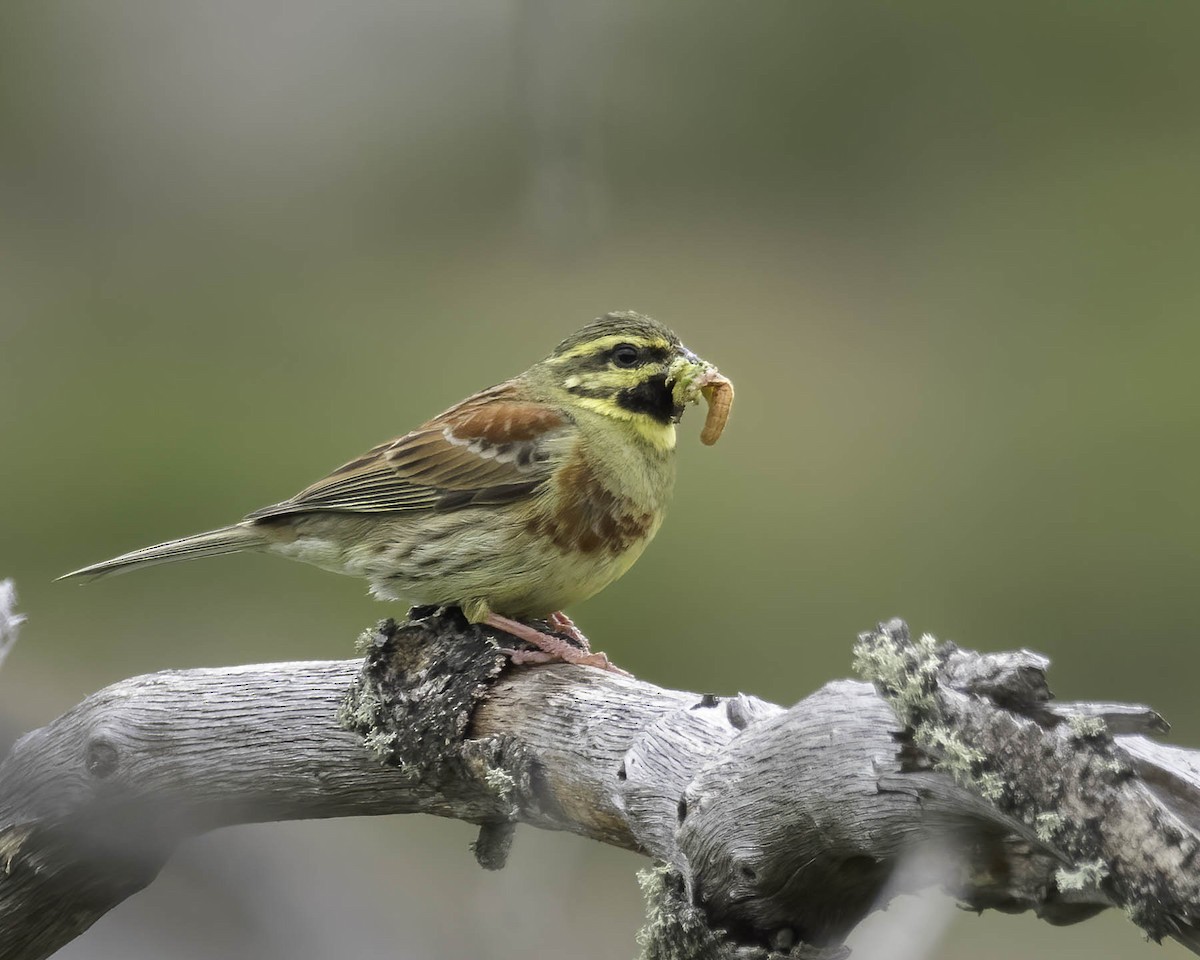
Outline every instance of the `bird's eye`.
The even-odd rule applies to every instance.
[[[612,361],[617,367],[630,368],[635,366],[639,363],[640,355],[638,349],[634,345],[622,343],[613,348],[612,355]]]

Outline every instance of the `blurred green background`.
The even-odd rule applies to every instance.
[[[628,578],[571,612],[598,645],[636,674],[663,685],[792,701],[849,671],[852,637],[887,616],[984,651],[1026,646],[1050,654],[1059,696],[1153,702],[1173,723],[1176,742],[1200,744],[1197,632],[1200,225],[1200,5],[1185,3],[549,3],[211,0],[205,3],[8,1],[0,11],[0,576],[14,576],[30,624],[0,675],[0,719],[7,737],[47,721],[102,684],[155,669],[350,655],[357,632],[387,613],[358,582],[263,556],[220,558],[79,587],[52,577],[134,547],[222,524],[295,491],[351,456],[538,359],[575,327],[608,309],[633,307],[660,317],[737,382],[735,417],[718,447],[701,448],[695,412],[682,424],[678,497],[662,533]],[[416,817],[237,828],[190,843],[157,881],[61,954],[64,958],[629,957],[641,915],[635,857],[569,837],[520,832],[510,868],[493,876],[473,866],[467,826]],[[1117,913],[1068,930],[996,915],[955,917],[935,957],[1151,957],[1137,931]]]

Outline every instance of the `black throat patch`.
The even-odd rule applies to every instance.
[[[678,420],[683,411],[682,405],[676,404],[664,373],[649,378],[632,387],[625,388],[618,392],[616,399],[619,406],[632,412],[649,416],[660,423],[665,424]]]

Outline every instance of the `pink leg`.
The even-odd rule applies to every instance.
[[[542,663],[559,661],[580,665],[596,667],[626,676],[631,675],[612,664],[603,652],[592,653],[580,650],[561,637],[545,633],[518,621],[490,612],[484,622],[512,636],[526,641],[537,647],[538,651],[526,651],[501,649],[512,658],[514,663]]]
[[[561,611],[550,613],[548,619],[548,624],[555,632],[565,634],[586,653],[590,653],[590,644],[586,636],[579,630],[570,617]]]

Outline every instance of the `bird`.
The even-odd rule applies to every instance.
[[[566,662],[621,672],[602,652],[592,652],[587,640],[563,610],[600,592],[630,569],[660,528],[675,482],[676,427],[688,403],[709,402],[702,442],[714,443],[724,427],[732,401],[733,384],[712,365],[688,350],[668,327],[646,315],[627,310],[607,313],[582,327],[525,372],[472,395],[400,437],[374,447],[290,498],[254,511],[229,526],[138,549],[59,577],[89,580],[157,564],[246,551],[267,552],[366,580],[376,598],[460,609],[469,622],[489,626],[532,645],[534,650],[501,648],[516,663]],[[529,620],[544,620],[549,632],[530,625]]]

